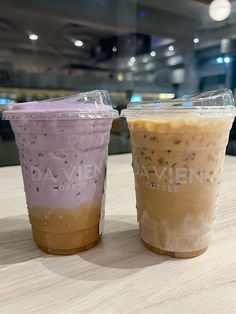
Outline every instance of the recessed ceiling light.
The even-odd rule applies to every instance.
[[[79,40],[75,40],[74,43],[74,45],[78,47],[82,47],[84,43],[82,42],[84,41]]]
[[[30,34],[29,37],[30,40],[35,41],[38,39],[38,35],[36,34]]]
[[[130,60],[133,64],[136,60],[134,56],[130,58]]]
[[[216,60],[217,63],[220,64],[224,62],[223,58],[222,57],[218,57]]]
[[[118,73],[117,77],[118,81],[123,81],[124,77],[123,79],[123,74],[122,73]]]
[[[193,39],[193,41],[195,44],[199,43],[200,39],[199,41],[199,37],[198,39],[197,37]]]
[[[169,51],[174,51],[174,49],[175,49],[173,45],[170,45],[168,48]]]
[[[155,57],[156,56],[156,52],[155,51],[151,51],[150,55],[152,56],[150,57]]]
[[[113,52],[117,52],[117,47],[115,46],[113,46],[112,49]]]

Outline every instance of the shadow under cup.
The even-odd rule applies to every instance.
[[[12,120],[11,124],[14,131],[19,152],[22,170],[27,203],[34,239],[37,245],[42,250],[54,254],[71,254],[91,248],[99,242],[103,226],[107,155],[112,119],[108,118],[104,119],[95,119],[49,120]]]

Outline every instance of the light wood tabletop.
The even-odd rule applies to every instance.
[[[28,220],[22,181],[20,167],[7,167],[0,170],[0,314],[25,313],[123,313],[221,313],[236,313],[236,157],[226,157],[222,184],[220,203],[214,229],[214,240],[206,253],[198,257],[190,259],[177,259],[155,254],[145,248],[139,240],[135,204],[135,197],[133,177],[131,166],[131,155],[117,155],[109,157],[105,231],[102,242],[95,249],[70,256],[58,256],[48,255],[38,250],[32,240],[30,225]]]

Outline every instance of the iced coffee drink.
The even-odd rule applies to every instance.
[[[5,112],[5,117],[9,119],[14,131],[19,152],[24,182],[28,210],[34,239],[37,245],[41,250],[54,254],[70,254],[93,247],[99,242],[101,236],[104,217],[104,211],[105,191],[107,152],[110,135],[110,130],[113,118],[117,115],[109,104],[109,95],[103,91],[94,91],[60,99],[39,102],[16,104],[9,112]]]
[[[136,197],[140,236],[146,247],[158,253],[179,257],[192,257],[202,254],[207,248],[210,242],[213,224],[215,217],[220,187],[222,166],[229,133],[235,112],[232,96],[230,91],[225,90],[196,96],[192,99],[188,99],[188,107],[183,106],[184,100],[176,100],[169,104],[154,104],[155,108],[145,104],[139,109],[134,105],[126,111],[131,138],[133,166],[135,178]],[[228,105],[224,106],[222,92],[228,100]],[[207,106],[203,106],[207,101]],[[197,108],[201,105],[201,109]]]

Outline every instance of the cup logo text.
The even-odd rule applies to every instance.
[[[35,166],[31,166],[30,169],[32,181],[38,182],[42,185],[51,184],[53,189],[57,189],[62,191],[65,190],[75,190],[83,188],[85,181],[90,180],[95,180],[100,177],[103,169],[103,165],[91,164],[83,164],[83,165],[71,167],[70,168],[66,167],[60,167],[55,171],[49,168],[43,170]]]
[[[199,183],[204,183],[205,173],[204,169],[195,170],[191,168],[177,167],[168,167],[166,166],[162,167],[158,167],[152,164],[147,166],[142,164],[140,165],[137,161],[133,161],[133,170],[136,177],[142,177],[146,179],[146,187],[152,189],[170,192],[178,192],[178,185],[191,185],[195,180]]]

